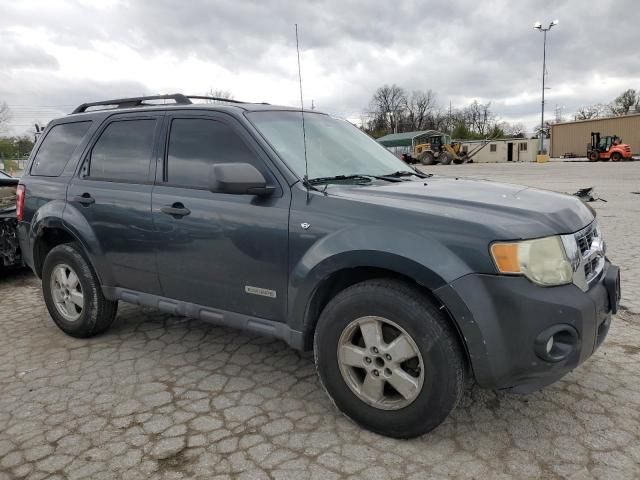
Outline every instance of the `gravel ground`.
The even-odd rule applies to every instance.
[[[411,441],[392,440],[364,431],[338,413],[319,387],[310,355],[299,355],[283,343],[123,304],[111,331],[91,340],[77,340],[63,335],[48,318],[37,280],[26,271],[0,274],[0,478],[159,478],[331,479],[336,478],[398,479],[431,478],[640,478],[640,386],[638,379],[640,352],[640,196],[630,193],[640,190],[640,163],[557,163],[549,164],[471,165],[428,168],[434,172],[499,180],[569,192],[592,185],[607,202],[592,203],[600,216],[611,258],[623,268],[623,311],[614,319],[608,339],[589,361],[554,385],[527,397],[471,388],[450,418],[431,434]]]

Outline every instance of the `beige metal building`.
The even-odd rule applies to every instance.
[[[590,144],[591,132],[600,132],[601,136],[614,135],[621,137],[623,143],[629,144],[634,155],[640,154],[640,113],[616,117],[611,117],[551,124],[550,156],[559,157],[570,153],[580,157],[586,156],[587,145]]]
[[[475,155],[473,157],[473,161],[479,163],[521,162],[531,162],[536,161],[536,157],[538,145],[538,139],[529,139],[512,138],[508,139],[496,139],[491,141]],[[470,153],[484,141],[469,141],[461,140],[461,151]]]

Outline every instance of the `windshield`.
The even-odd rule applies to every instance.
[[[309,179],[360,174],[369,175],[388,175],[398,171],[410,170],[407,165],[370,137],[348,122],[322,114],[304,112]],[[270,143],[279,155],[301,179],[305,176],[305,167],[303,135],[301,113],[289,111],[266,111],[262,112],[252,112],[247,115],[252,122]]]

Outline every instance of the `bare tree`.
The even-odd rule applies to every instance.
[[[0,132],[1,132],[8,129],[8,123],[11,118],[11,113],[9,108],[6,102],[1,102],[0,105]]]
[[[384,85],[376,90],[371,101],[371,109],[376,118],[376,123],[380,123],[386,126],[390,132],[394,132],[398,131],[398,127],[402,116],[407,104],[407,98],[404,89],[394,84],[392,86]]]
[[[431,90],[423,91],[414,90],[406,99],[406,117],[404,122],[409,130],[421,130],[429,128],[433,122],[433,116],[436,108],[435,95]]]
[[[640,96],[636,90],[632,89],[628,89],[615,98],[609,107],[612,114],[617,115],[624,115],[628,114],[631,109],[636,106],[640,104]]]
[[[206,95],[207,96],[214,97],[227,100],[231,100],[235,98],[232,92],[228,90],[210,88]],[[207,100],[206,103],[219,103],[219,100]]]
[[[578,108],[574,115],[574,120],[585,120],[597,118],[601,117],[606,115],[607,111],[607,106],[602,104],[594,104],[583,106]]]
[[[544,133],[544,138],[550,138],[551,134],[551,128],[552,122],[548,121],[544,121],[544,128],[542,129],[543,135]],[[541,129],[540,125],[537,125],[534,131],[534,136],[531,138],[539,138],[541,130]]]
[[[463,117],[468,128],[473,132],[481,136],[485,136],[495,123],[495,118],[490,109],[491,102],[484,104],[479,103],[476,99],[470,105],[463,110]]]
[[[517,123],[513,124],[506,122],[501,122],[497,124],[504,134],[504,136],[512,138],[526,138],[527,133],[526,128],[523,123]]]

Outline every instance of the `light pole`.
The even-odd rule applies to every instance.
[[[544,33],[543,52],[542,88],[541,113],[541,123],[539,137],[539,146],[538,153],[541,154],[544,152],[544,117],[545,95],[545,87],[546,65],[546,43],[547,33],[553,26],[558,25],[559,21],[557,20],[552,21],[547,28],[543,28],[541,23],[537,21],[534,25],[534,28]]]

